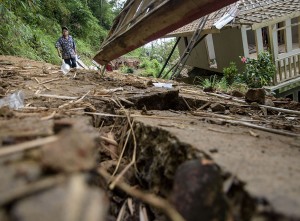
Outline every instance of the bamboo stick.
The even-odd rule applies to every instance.
[[[56,136],[49,136],[51,137],[42,138],[31,141],[26,142],[14,145],[5,146],[0,149],[0,157],[23,151],[30,149],[35,148],[39,146],[47,144],[52,143],[58,140],[58,137]]]

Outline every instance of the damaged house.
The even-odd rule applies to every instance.
[[[214,12],[209,15],[201,34],[206,36],[191,52],[190,56],[186,64],[194,67],[222,73],[224,67],[229,66],[230,62],[235,62],[239,70],[243,70],[244,64],[240,61],[240,56],[244,56],[250,58],[257,58],[258,53],[264,51],[270,51],[273,56],[277,71],[270,89],[280,96],[287,96],[299,102],[300,96],[300,61],[300,2],[297,0],[269,0],[265,1],[259,0],[240,0],[238,2]],[[182,55],[198,25],[201,18],[169,34],[168,37],[181,37],[178,47]]]

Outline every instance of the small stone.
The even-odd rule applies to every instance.
[[[241,92],[237,90],[233,90],[231,93],[232,96],[237,97],[244,97],[245,96],[244,93]]]
[[[213,112],[225,112],[226,109],[225,106],[218,103],[214,103],[213,105],[212,103],[210,107]]]
[[[250,103],[255,102],[259,103],[260,104],[265,104],[265,90],[261,88],[257,88],[253,89],[249,89],[246,94],[245,97],[246,102]]]

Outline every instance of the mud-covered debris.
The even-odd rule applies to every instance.
[[[0,117],[9,118],[13,117],[14,115],[13,111],[8,107],[6,106],[2,107],[0,109]]]
[[[226,109],[225,106],[219,103],[212,103],[210,107],[213,112],[225,112]]]
[[[0,97],[5,96],[6,90],[2,87],[0,85]]]
[[[209,161],[196,159],[188,161],[179,166],[176,172],[173,189],[171,196],[171,201],[175,206],[175,207],[187,221],[224,221],[229,220],[230,215],[229,208],[222,190],[223,183],[219,168],[213,163]]]
[[[269,98],[265,100],[265,105],[273,107],[275,107],[275,105],[273,101],[271,100],[273,99],[269,99]]]
[[[250,103],[255,102],[259,103],[260,104],[265,104],[265,100],[266,94],[264,89],[260,88],[256,88],[252,89],[249,89],[245,95],[245,98],[246,102]]]
[[[95,160],[94,156],[96,149],[96,142],[94,138],[88,134],[82,132],[77,129],[73,128],[71,129],[62,131],[59,136],[59,140],[57,142],[44,146],[42,150],[43,151],[42,158],[43,165],[47,168],[53,170],[58,171],[71,172],[91,169],[95,165]]]
[[[83,175],[74,175],[68,182],[50,189],[30,196],[18,201],[12,208],[11,213],[13,220],[24,221],[41,221],[39,220],[47,221],[60,220],[79,221],[83,220],[88,221],[106,221],[108,205],[109,204],[105,194],[100,188],[87,186]]]
[[[128,100],[134,103],[136,108],[139,109],[146,107],[147,110],[162,110],[175,109],[178,104],[179,95],[179,91],[175,89],[173,89],[167,90],[159,88],[155,88],[157,89],[154,89],[149,93],[135,95],[135,96],[128,98]]]
[[[232,96],[237,97],[244,97],[245,95],[245,94],[237,90],[233,90],[231,93]]]

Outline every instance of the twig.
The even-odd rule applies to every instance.
[[[38,97],[43,97],[54,98],[66,100],[74,100],[78,99],[78,97],[64,96],[55,95],[47,94],[42,94],[36,93],[34,94]]]
[[[25,185],[17,189],[13,188],[12,191],[4,192],[1,193],[0,204],[0,206],[7,204],[15,200],[26,196],[42,190],[48,189],[58,184],[63,183],[66,179],[66,177],[62,175],[57,175],[57,176],[46,178],[40,181],[39,181]]]
[[[38,83],[40,84],[44,84],[48,83],[62,79],[60,78],[56,78],[54,79],[49,80],[42,82]]]
[[[166,200],[162,198],[149,193],[145,193],[137,189],[133,188],[124,182],[118,181],[119,182],[115,182],[117,187],[125,192],[129,195],[138,199],[156,208],[161,210],[163,212],[173,221],[185,221],[184,219],[172,205]],[[104,177],[107,181],[111,180],[111,179],[115,181],[115,178],[111,177],[111,175],[107,173],[104,169],[100,168],[99,167],[98,171],[100,175]]]
[[[267,109],[276,111],[284,113],[299,115],[300,115],[300,111],[291,110],[287,109],[280,108],[264,105],[260,105],[258,106],[263,107]]]
[[[113,146],[118,146],[118,143],[116,141],[103,136],[100,136],[100,138],[110,144],[115,145]]]
[[[192,109],[189,105],[185,98],[183,96],[182,98],[183,100],[190,112]]]
[[[136,160],[136,152],[137,146],[136,139],[133,127],[133,121],[132,123],[130,117],[128,113],[122,105],[119,100],[117,100],[122,109],[124,110],[130,127],[132,136],[133,136],[133,140],[134,146],[132,158],[131,162],[120,172],[114,181],[110,184],[109,188],[111,189],[115,189],[114,188],[117,183],[121,178],[129,169],[129,168],[135,164]]]
[[[41,118],[42,121],[50,120],[51,119],[55,116],[56,112],[55,110],[51,115],[44,117]]]
[[[115,174],[116,174],[118,170],[122,159],[127,145],[130,135],[130,130],[128,130],[128,132],[125,142],[123,146],[122,151],[119,157],[118,162],[115,169],[113,173],[113,176],[115,176]]]
[[[22,151],[24,151],[30,149],[35,148],[42,145],[48,144],[54,142],[58,140],[58,137],[56,136],[49,136],[51,137],[42,138],[31,141],[25,142],[20,144],[5,146],[7,147],[2,147],[0,150],[0,157],[3,156],[8,155]]]
[[[203,105],[199,108],[198,107],[197,111],[202,110],[211,105],[211,102],[207,102],[207,103]]]
[[[117,218],[116,221],[122,221],[124,217],[125,213],[125,211],[127,200],[123,203],[123,204],[120,210]]]
[[[75,101],[71,101],[62,105],[61,104],[58,108],[60,109],[63,108],[72,104],[75,104],[81,102],[90,92],[89,90],[87,93],[82,96],[82,97]]]
[[[34,79],[39,85],[40,83],[40,82],[35,76]]]
[[[101,113],[97,112],[99,113],[89,112],[84,112],[85,114],[92,115],[100,116],[109,117],[117,117],[126,118],[126,116],[122,115],[117,115],[105,113]]]
[[[300,136],[300,134],[297,134],[284,131],[274,129],[270,128],[268,128],[257,125],[251,123],[245,122],[234,120],[224,120],[224,122],[233,124],[237,124],[242,126],[246,126],[252,128],[261,130],[277,134],[283,135],[296,137]]]

